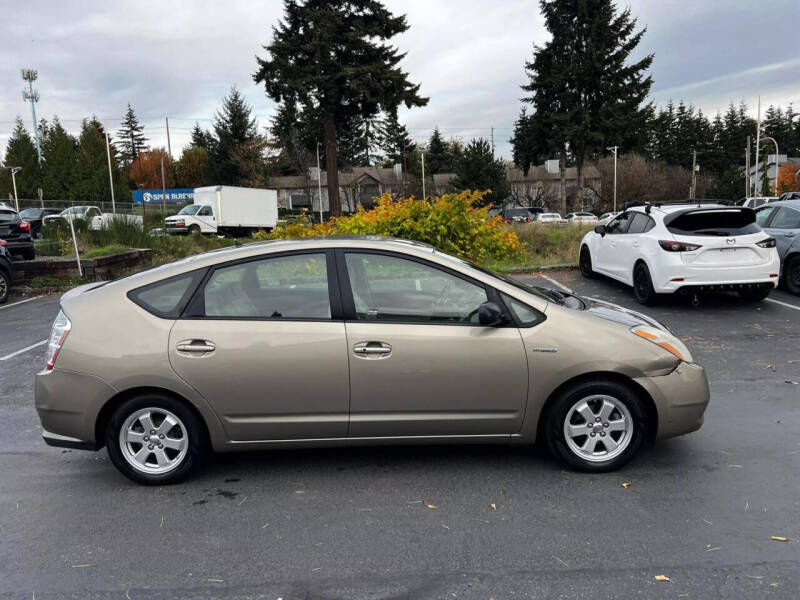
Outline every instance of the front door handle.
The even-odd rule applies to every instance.
[[[205,340],[186,340],[188,341],[179,342],[176,347],[178,351],[192,353],[206,353],[215,351],[215,346],[212,342]]]
[[[390,345],[380,342],[362,342],[354,345],[353,348],[354,355],[365,358],[381,358],[389,356],[392,350]]]

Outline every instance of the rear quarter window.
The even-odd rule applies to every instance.
[[[756,223],[755,213],[752,209],[744,208],[694,210],[679,214],[670,219],[664,219],[668,230],[675,235],[708,236],[730,236],[751,234],[759,232],[760,228]]]
[[[130,291],[127,296],[135,303],[155,316],[174,319],[179,317],[203,276],[206,270],[200,270],[168,278]]]

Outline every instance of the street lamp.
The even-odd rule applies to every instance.
[[[320,156],[319,147],[320,149],[320,143],[318,140],[316,144],[317,160],[318,191],[319,199],[319,203],[320,223],[324,222],[323,221],[322,193],[321,184]],[[313,213],[313,202],[312,204],[312,215]]]
[[[425,168],[424,157],[425,153],[421,152],[420,154],[421,158],[421,164],[422,182],[422,186],[423,200],[426,199],[425,186]]]
[[[29,90],[23,90],[22,95],[24,101],[30,101],[32,110],[33,128],[36,146],[38,161],[41,164],[42,157],[38,130],[38,126],[35,109],[35,105],[40,99],[38,92],[33,89],[32,85],[38,76],[38,71],[34,69],[21,69],[22,79],[28,82]]]
[[[613,205],[613,212],[616,212],[617,200],[617,160],[618,146],[614,146],[605,148],[609,151],[613,151],[614,155],[614,182]]]
[[[12,183],[14,195],[15,205],[16,211],[19,212],[19,206],[17,194],[17,189],[15,179],[15,175],[22,170],[22,167],[11,167],[3,166],[2,168],[6,170],[10,171],[12,178]]]
[[[775,195],[777,195],[778,184],[779,166],[779,154],[778,143],[773,137],[765,136],[761,140],[771,140],[775,146],[776,152],[775,169],[776,167],[775,180],[775,185],[774,189],[775,191]]]

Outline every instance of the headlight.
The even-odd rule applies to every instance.
[[[632,333],[657,345],[669,352],[679,359],[686,362],[694,362],[691,354],[685,344],[676,337],[667,331],[662,330],[646,326],[636,326],[629,329]]]

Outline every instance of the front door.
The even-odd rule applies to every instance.
[[[520,431],[528,387],[528,368],[521,336],[515,326],[485,327],[478,324],[477,307],[489,298],[486,286],[432,264],[394,253],[347,250],[339,253],[345,307],[348,350],[350,354],[350,437],[439,436],[510,434]]]
[[[198,292],[187,311],[193,316],[177,320],[170,334],[169,359],[175,371],[208,401],[219,415],[230,439],[242,441],[346,437],[348,413],[348,361],[344,322],[333,319],[332,306],[338,305],[329,291],[329,273],[333,272],[333,253],[317,252],[268,256],[216,267]]]
[[[623,267],[620,263],[624,256],[627,248],[625,236],[634,213],[624,212],[611,221],[606,227],[606,234],[598,240],[598,256],[597,260],[598,270],[616,277],[624,277]]]

